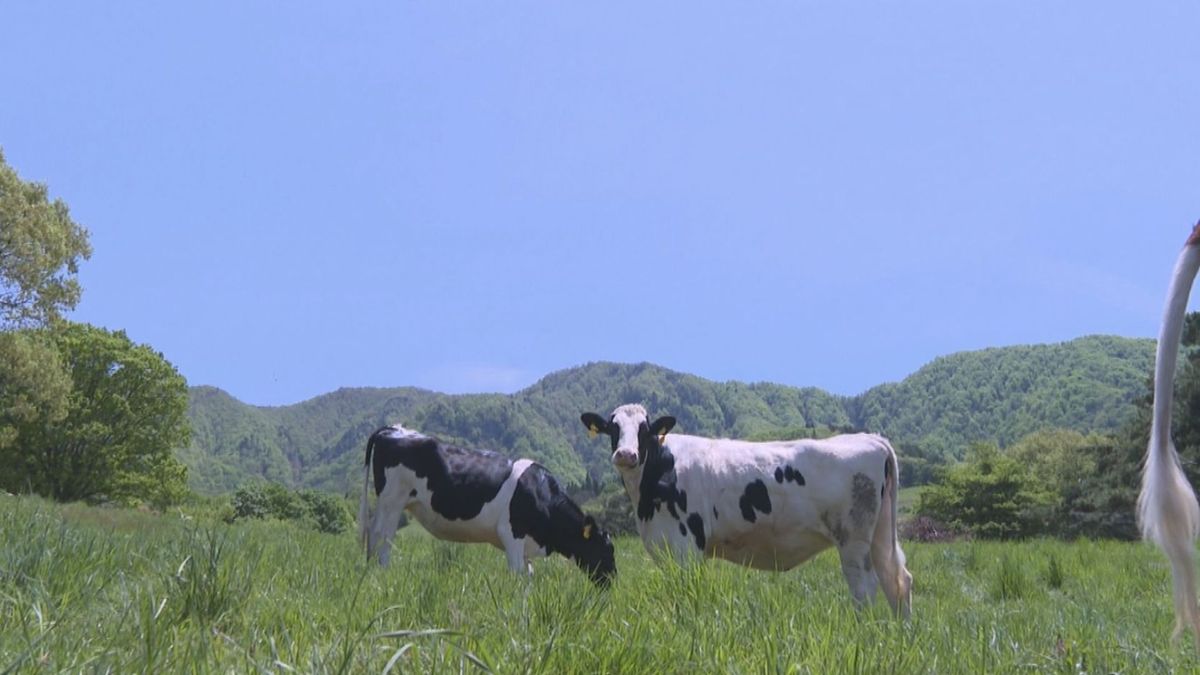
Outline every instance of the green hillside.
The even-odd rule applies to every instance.
[[[918,443],[929,455],[959,457],[966,444],[976,440],[992,441],[1004,447],[1035,431],[1047,428],[1065,428],[1083,432],[1116,430],[1131,414],[1130,401],[1146,392],[1153,367],[1154,341],[1105,336],[1090,336],[1059,344],[995,348],[938,358],[899,383],[877,386],[851,402],[854,424],[902,441]]]
[[[804,433],[817,428],[860,428],[887,434],[899,446],[920,447],[923,455],[959,457],[971,441],[990,440],[1006,446],[1031,431],[1055,426],[1087,432],[1116,430],[1132,409],[1129,402],[1144,393],[1153,358],[1154,341],[1109,337],[1088,337],[1061,344],[998,348],[941,357],[899,383],[881,385],[855,397],[839,397],[820,390],[765,383],[715,382],[648,364],[597,363],[555,372],[517,394],[447,395],[411,388],[346,388],[288,407],[257,407],[243,404],[217,388],[193,387],[189,409],[195,432],[192,445],[179,453],[190,468],[191,486],[204,493],[229,491],[254,478],[342,492],[357,487],[366,437],[376,428],[396,421],[451,442],[537,459],[576,488],[614,480],[607,463],[608,445],[588,438],[577,418],[582,411],[606,412],[623,402],[643,402],[652,414],[676,415],[678,432],[744,438]]]

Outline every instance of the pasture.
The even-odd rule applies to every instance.
[[[875,607],[856,614],[832,551],[787,574],[754,572],[721,562],[679,567],[653,565],[635,537],[617,541],[618,578],[609,592],[597,591],[572,564],[558,556],[536,562],[532,581],[508,573],[502,553],[489,547],[435,542],[415,525],[401,530],[390,569],[367,565],[354,535],[321,535],[281,523],[224,524],[123,510],[57,505],[34,498],[0,497],[0,672],[457,672],[552,673],[727,672],[731,673],[1196,672],[1200,666],[1190,642],[1167,643],[1173,620],[1166,561],[1158,551],[1142,543],[1037,541],[1022,543],[904,544],[915,579],[912,622],[892,620],[881,595]]]

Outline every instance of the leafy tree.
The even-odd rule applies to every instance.
[[[1105,438],[1097,434],[1086,435],[1076,431],[1065,429],[1050,429],[1029,434],[1005,451],[1007,455],[1029,469],[1035,479],[1041,483],[1046,490],[1060,496],[1067,487],[1095,473],[1098,458],[1092,449]]]
[[[1112,436],[1091,437],[1097,439],[1093,445],[1080,448],[1081,452],[1094,457],[1094,471],[1062,486],[1062,501],[1055,511],[1055,535],[1066,537],[1111,538],[1133,540],[1140,536],[1135,521],[1135,506],[1140,483],[1141,458],[1148,436],[1138,441],[1137,423],[1131,423],[1128,428]]]
[[[42,420],[49,424],[62,420],[66,413],[69,381],[53,345],[44,330],[17,330],[49,327],[59,319],[62,311],[74,307],[81,291],[76,278],[79,261],[91,255],[86,231],[71,220],[66,205],[60,200],[50,200],[45,185],[23,181],[7,163],[0,150],[0,451],[15,442],[18,426]]]
[[[59,356],[46,331],[21,330],[0,332],[0,450],[13,444],[18,436],[18,427],[42,421],[48,424],[59,423],[66,415],[71,383]]]
[[[0,486],[10,490],[28,489],[60,501],[83,500],[147,501],[160,506],[178,501],[186,493],[186,469],[175,458],[172,450],[187,443],[190,432],[186,417],[187,391],[185,380],[159,353],[144,345],[134,345],[122,331],[113,332],[84,324],[68,324],[53,333],[52,339],[72,384],[65,417],[52,425],[39,420],[15,424],[16,441],[0,453],[0,464],[6,469],[0,476]]]
[[[966,461],[942,470],[941,481],[921,491],[918,513],[983,538],[1012,539],[1044,533],[1053,497],[1033,474],[1030,467],[1023,465],[991,444],[977,443],[972,445]]]
[[[45,326],[60,318],[62,310],[75,307],[81,290],[76,277],[80,260],[88,258],[91,253],[86,230],[71,220],[66,203],[58,199],[50,201],[46,185],[23,181],[7,163],[0,150],[0,328]]]

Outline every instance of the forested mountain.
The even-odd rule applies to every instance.
[[[766,383],[715,382],[648,364],[596,363],[553,373],[516,394],[448,395],[412,388],[346,388],[285,408],[244,405],[217,388],[193,387],[189,409],[194,428],[193,444],[179,453],[190,468],[191,485],[200,492],[226,492],[257,476],[289,485],[346,491],[357,486],[366,438],[375,428],[397,422],[454,443],[538,459],[571,486],[582,486],[615,479],[607,464],[608,444],[587,437],[578,416],[586,410],[604,414],[623,402],[643,402],[652,415],[671,414],[678,418],[677,432],[743,438],[801,434],[823,428],[872,430],[888,435],[903,453],[906,445],[926,456],[959,456],[972,441],[985,440],[1007,445],[1035,430],[1057,427],[1086,431],[1114,431],[1132,411],[1131,400],[1145,393],[1153,358],[1154,341],[1090,336],[1062,344],[998,348],[941,357],[899,383],[881,385],[855,397],[839,397],[815,388],[798,388]]]
[[[849,407],[854,424],[902,441],[918,443],[929,455],[961,457],[963,447],[974,440],[990,440],[1004,448],[1032,432],[1047,428],[1065,428],[1084,432],[1116,430],[1130,415],[1130,400],[1146,393],[1153,364],[1154,341],[1104,336],[1091,336],[1060,344],[995,348],[938,358],[899,383],[880,385],[851,400]]]

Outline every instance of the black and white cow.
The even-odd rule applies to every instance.
[[[366,449],[363,492],[359,510],[360,533],[367,545],[368,557],[377,552],[380,565],[388,565],[392,539],[403,511],[408,511],[435,537],[448,541],[489,543],[505,552],[510,570],[533,572],[527,560],[557,552],[574,561],[598,585],[606,585],[615,573],[614,547],[608,534],[573,502],[548,470],[529,459],[510,460],[495,452],[460,449],[398,425],[379,429],[369,438]],[[369,507],[368,488],[373,473],[376,500],[373,518]]]
[[[667,434],[675,425],[674,417],[661,417],[651,423],[642,405],[621,405],[606,419],[592,412],[580,417],[591,432],[610,436],[613,462],[636,509],[637,527],[647,549],[656,556],[665,550],[680,560],[697,555],[721,558],[760,569],[788,570],[832,545],[838,548],[842,569],[857,606],[872,600],[880,583],[892,607],[905,617],[910,613],[912,580],[896,535],[897,459],[886,439],[870,434],[843,435],[827,439],[760,443]]]

